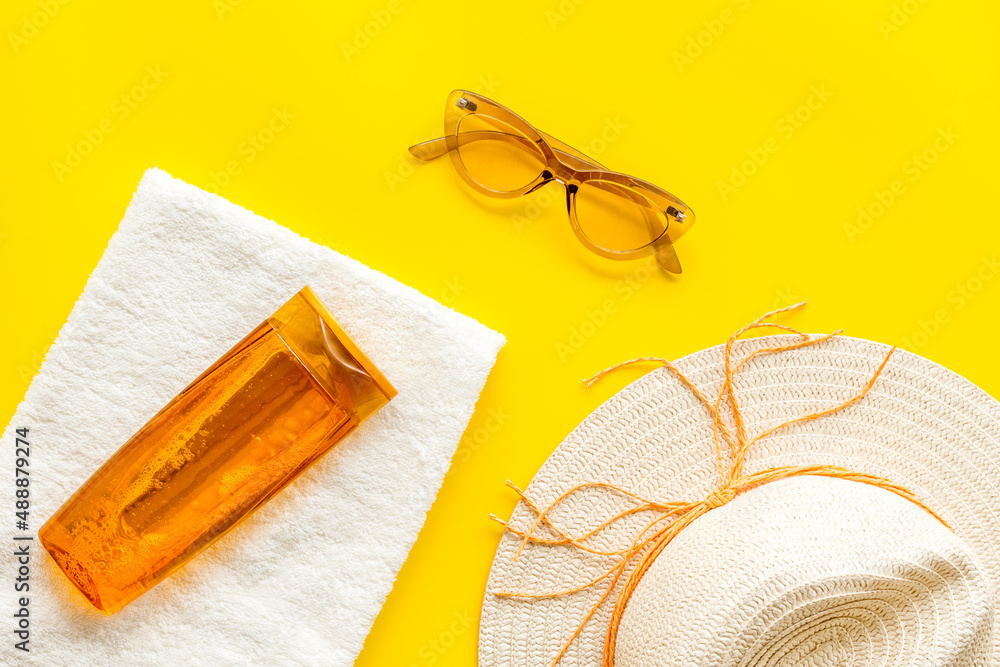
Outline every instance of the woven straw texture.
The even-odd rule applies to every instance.
[[[616,663],[619,667],[666,665],[901,665],[993,665],[1000,651],[994,601],[1000,582],[998,491],[1000,484],[1000,404],[965,379],[919,356],[898,350],[868,396],[841,412],[785,429],[756,444],[747,461],[746,472],[784,465],[834,465],[890,479],[909,488],[955,529],[953,534],[921,508],[885,490],[849,481],[811,477],[781,480],[753,489],[696,520],[660,555],[629,601],[618,636]],[[543,507],[581,482],[606,482],[662,501],[695,501],[705,498],[718,484],[710,414],[670,371],[659,368],[626,387],[584,420],[552,454],[528,487],[527,494]],[[529,544],[515,563],[519,538],[503,534],[486,589],[480,632],[480,666],[537,667],[549,665],[602,592],[602,586],[551,599],[523,600],[493,596],[494,589],[537,593],[574,587],[604,573],[615,560],[559,545]],[[843,401],[863,387],[889,350],[883,344],[842,336],[816,346],[753,358],[735,378],[735,387],[750,434]],[[630,506],[631,501],[603,488],[590,488],[557,507],[550,518],[573,533],[583,533]],[[559,664],[566,667],[599,667],[613,595],[589,622]],[[680,359],[676,366],[709,395],[716,396],[724,377],[722,345]],[[591,545],[604,551],[624,547],[652,515],[637,513],[592,537]],[[762,346],[794,341],[791,336],[769,336],[736,343],[738,358]],[[535,515],[521,502],[510,517],[512,526],[525,528]]]

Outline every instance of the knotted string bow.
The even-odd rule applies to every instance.
[[[716,400],[712,401],[669,360],[656,357],[637,358],[613,366],[584,381],[588,387],[613,370],[636,363],[656,362],[670,370],[688,387],[711,414],[719,484],[705,499],[688,502],[664,502],[648,499],[616,485],[602,482],[585,483],[569,489],[544,508],[511,482],[506,483],[536,516],[526,529],[518,529],[494,515],[489,516],[521,539],[513,560],[518,559],[528,543],[547,545],[567,545],[598,556],[618,557],[613,566],[592,580],[568,589],[548,592],[492,591],[496,596],[526,599],[554,598],[578,592],[607,582],[603,593],[582,619],[551,664],[556,666],[593,616],[624,580],[614,604],[605,637],[602,659],[602,667],[613,667],[618,629],[628,601],[646,572],[675,536],[702,515],[726,504],[747,490],[777,480],[800,476],[822,476],[860,482],[888,490],[918,505],[947,526],[946,522],[909,490],[885,478],[832,465],[780,466],[752,473],[744,473],[744,464],[750,449],[757,443],[780,430],[799,423],[815,420],[842,410],[862,400],[874,385],[897,348],[891,348],[866,385],[853,397],[834,406],[789,420],[749,437],[734,386],[735,374],[754,357],[818,344],[839,335],[842,330],[820,336],[811,336],[793,328],[767,321],[776,315],[801,308],[805,301],[766,314],[732,334],[725,345],[724,356],[725,379]],[[567,499],[588,488],[603,488],[631,499],[637,503],[586,532],[574,536],[551,520],[549,514]],[[657,515],[638,532],[627,547],[617,550],[601,550],[588,545],[587,541],[608,527],[630,515],[651,510]],[[800,340],[787,344],[756,348],[734,365],[734,343],[749,331],[764,328],[778,329],[798,336]],[[722,400],[729,400],[734,428],[730,429],[721,413]],[[542,524],[557,536],[553,539],[535,534]],[[731,461],[727,468],[722,455],[724,445],[728,447]]]

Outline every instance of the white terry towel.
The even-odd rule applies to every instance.
[[[3,559],[5,639],[0,656],[46,665],[350,665],[355,659],[423,523],[504,339],[501,335],[382,274],[235,205],[154,169],[146,172],[122,222],[4,434],[5,466],[13,466],[14,428],[30,428],[31,532],[36,538],[31,544],[30,655],[14,650],[11,617],[19,594],[12,590],[17,565],[12,555]],[[110,618],[92,609],[37,542],[37,530],[80,485],[141,426],[200,373],[308,283],[400,393],[280,494],[185,567]],[[11,467],[2,474],[11,488]]]

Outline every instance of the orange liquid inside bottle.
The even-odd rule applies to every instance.
[[[328,312],[307,286],[185,389],[122,446],[43,526],[38,538],[70,580],[100,612],[114,613],[163,580],[291,482],[296,476],[397,393]]]

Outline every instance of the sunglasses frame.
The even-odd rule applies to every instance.
[[[596,255],[615,260],[630,260],[653,254],[662,268],[670,273],[681,273],[681,267],[673,245],[694,223],[695,216],[689,207],[670,193],[646,181],[608,169],[592,158],[539,130],[508,108],[481,95],[465,90],[455,90],[449,95],[445,111],[444,136],[410,147],[409,151],[417,159],[428,161],[449,154],[456,171],[469,186],[484,195],[505,199],[524,196],[555,180],[565,185],[567,208],[571,226],[579,241]],[[544,165],[538,176],[522,187],[509,191],[494,190],[477,181],[464,165],[459,149],[463,139],[459,129],[462,119],[471,114],[479,114],[506,124],[523,136],[496,133],[499,137],[540,153]],[[650,242],[638,248],[627,250],[612,249],[601,246],[588,237],[577,217],[576,195],[581,185],[587,184],[601,187],[599,183],[608,183],[605,189],[619,196],[625,196],[642,208],[651,230],[662,226],[662,231]],[[535,148],[525,147],[525,139],[533,143]]]

